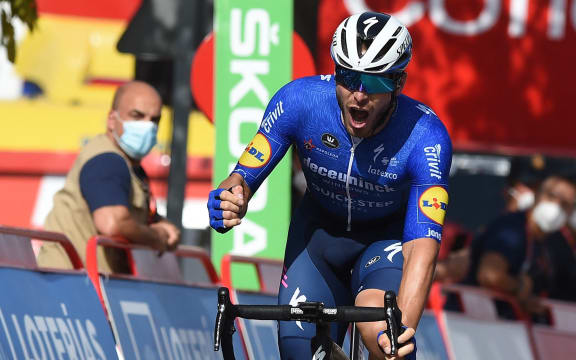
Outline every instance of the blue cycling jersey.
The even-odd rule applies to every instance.
[[[321,75],[294,80],[279,90],[270,101],[258,132],[241,157],[233,172],[241,174],[254,193],[293,143],[296,147],[302,166],[310,195],[314,202],[330,214],[345,221],[349,230],[366,222],[374,222],[405,208],[405,217],[403,241],[426,237],[441,240],[442,227],[448,201],[447,182],[451,161],[452,148],[448,134],[443,124],[429,107],[404,95],[398,96],[398,106],[382,131],[368,138],[355,138],[348,134],[342,120],[335,90],[336,85],[332,75]]]

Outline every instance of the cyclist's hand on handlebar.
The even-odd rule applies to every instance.
[[[217,231],[221,233],[224,233],[228,231],[233,227],[240,224],[244,213],[244,191],[242,185],[236,185],[228,189],[215,189],[210,192],[207,206],[209,213],[210,226]]]
[[[415,330],[412,328],[405,328],[405,330],[402,334],[398,336],[398,342],[400,346],[396,356],[389,355],[390,351],[390,341],[388,337],[385,333],[378,337],[378,343],[380,347],[384,352],[386,354],[385,358],[388,360],[399,360],[404,359],[405,356],[413,352],[415,348],[414,339]]]

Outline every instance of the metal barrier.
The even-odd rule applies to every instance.
[[[473,318],[495,320],[499,318],[494,300],[498,300],[509,304],[517,319],[521,321],[529,321],[529,317],[520,307],[516,300],[511,296],[503,293],[490,290],[483,288],[463,285],[447,284],[443,284],[440,291],[444,294],[449,293],[456,294],[460,303],[462,312],[468,316]]]
[[[260,290],[258,292],[269,295],[278,295],[278,288],[282,274],[283,264],[281,260],[253,257],[249,257],[227,254],[221,258],[221,276],[222,284],[230,289],[234,287],[232,283],[232,274],[231,267],[233,263],[239,263],[250,264],[254,266],[257,274]],[[267,266],[269,271],[263,271],[263,267]]]
[[[31,244],[31,240],[39,240],[53,242],[60,244],[68,256],[75,270],[85,269],[82,261],[76,250],[68,238],[64,235],[60,233],[45,231],[34,230],[16,227],[0,226],[0,264],[14,267],[37,268],[35,257]]]
[[[162,257],[166,256],[164,261],[154,250],[148,246],[130,243],[126,239],[120,238],[109,238],[101,236],[94,236],[87,242],[86,253],[86,269],[89,277],[96,289],[101,300],[103,302],[102,290],[100,282],[97,255],[97,247],[101,246],[117,248],[126,250],[128,260],[130,264],[131,274],[108,274],[108,276],[121,277],[127,277],[135,279],[176,284],[187,284],[179,274],[175,274],[174,269],[174,262],[169,259],[176,261],[174,257],[191,258],[199,259],[205,270],[209,280],[208,285],[219,285],[219,278],[210,260],[209,255],[206,250],[198,247],[181,245],[176,250],[165,253]],[[153,276],[158,272],[162,276]]]

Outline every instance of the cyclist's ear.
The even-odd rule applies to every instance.
[[[398,96],[402,91],[406,81],[407,77],[407,73],[405,71],[401,73],[401,74],[396,82],[396,86],[395,95]]]

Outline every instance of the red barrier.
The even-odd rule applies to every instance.
[[[9,257],[0,256],[0,264],[8,265],[17,267],[34,268],[38,268],[35,261],[35,257],[30,242],[32,239],[58,243],[62,246],[69,258],[75,270],[80,270],[84,268],[81,258],[68,238],[64,235],[60,233],[27,229],[15,227],[0,226],[0,239],[5,246],[0,246],[1,253],[7,253]],[[8,243],[5,235],[11,235],[10,240],[14,239],[17,241]]]
[[[130,243],[125,239],[121,238],[110,238],[99,236],[93,236],[88,242],[86,250],[86,268],[88,275],[95,287],[102,304],[104,305],[99,273],[97,255],[97,247],[101,246],[125,249],[130,263],[132,274],[109,274],[109,276],[121,278],[129,278],[139,280],[180,284],[187,284],[180,276],[170,276],[156,277],[153,275],[155,271],[160,271],[161,267],[165,266],[155,250],[147,246]],[[176,250],[165,253],[163,256],[171,256],[187,258],[195,258],[200,260],[206,271],[211,285],[219,284],[219,278],[211,262],[207,251],[198,247],[181,245]],[[144,258],[135,255],[134,251],[141,251],[149,252],[152,257],[148,256]]]
[[[256,270],[261,293],[276,296],[278,293],[278,286],[271,288],[264,279],[262,268],[264,266],[271,266],[280,268],[280,273],[277,279],[280,279],[283,263],[281,260],[253,257],[249,257],[227,254],[221,258],[221,277],[222,285],[232,290],[233,288],[231,267],[233,263],[237,263],[250,264],[254,266]],[[246,340],[243,335],[247,333],[243,323],[240,319],[236,319],[236,325],[238,329],[246,358],[249,358],[249,352],[246,345]],[[238,303],[235,291],[230,291],[230,296],[232,303]]]
[[[232,281],[231,267],[232,263],[241,263],[254,265],[257,273],[261,293],[269,295],[278,295],[278,287],[274,288],[267,283],[264,278],[262,268],[264,266],[270,266],[280,268],[278,279],[280,282],[281,271],[283,264],[281,260],[253,257],[249,257],[227,254],[222,257],[221,264],[221,272],[222,284],[230,289],[233,288]]]

